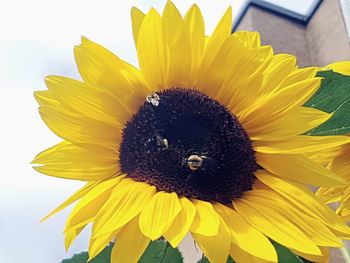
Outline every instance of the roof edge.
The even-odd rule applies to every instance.
[[[314,14],[320,5],[323,0],[319,0],[315,1],[311,7],[307,10],[307,14],[305,15],[295,12],[283,7],[267,2],[259,0],[250,0],[242,9],[238,16],[238,18],[234,21],[232,29],[232,31],[235,31],[238,26],[248,10],[251,6],[254,6],[267,11],[276,15],[291,19],[296,22],[304,24],[307,24]]]

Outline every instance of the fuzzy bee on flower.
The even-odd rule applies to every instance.
[[[131,11],[134,39],[138,57],[139,68],[129,64],[99,45],[84,37],[81,44],[73,50],[82,81],[60,76],[49,76],[45,79],[48,90],[35,92],[35,97],[40,105],[39,112],[46,125],[62,139],[60,143],[38,154],[33,162],[36,170],[47,175],[87,182],[84,186],[52,212],[49,216],[77,201],[67,221],[64,232],[67,249],[87,224],[93,224],[88,253],[91,260],[97,255],[114,239],[115,244],[111,253],[111,262],[137,262],[151,241],[163,238],[175,248],[189,232],[208,259],[214,263],[223,263],[230,256],[237,262],[278,262],[277,255],[271,239],[310,261],[327,262],[329,247],[342,247],[341,238],[350,238],[350,229],[340,217],[318,199],[306,185],[329,187],[346,185],[346,180],[311,156],[316,153],[334,151],[350,141],[348,136],[309,136],[304,133],[327,121],[333,115],[304,105],[320,87],[321,77],[316,77],[317,67],[298,68],[295,57],[287,54],[274,55],[272,47],[261,45],[258,32],[231,32],[232,19],[231,8],[228,9],[210,36],[206,36],[203,17],[198,7],[194,4],[183,17],[171,2],[167,3],[161,15],[153,8],[146,15],[136,8]]]

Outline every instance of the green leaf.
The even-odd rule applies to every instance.
[[[150,243],[150,244],[141,258],[140,257],[139,263],[181,263],[183,262],[183,258],[179,250],[171,247],[170,244],[165,242],[161,240],[157,240]]]
[[[320,71],[317,75],[324,78],[322,81],[320,89],[313,96],[305,105],[305,106],[319,109],[328,113],[333,113],[333,116],[326,122],[306,134],[311,135],[338,135],[350,133],[350,77],[330,71]]]
[[[294,263],[305,263],[310,262],[300,257],[292,252],[287,248],[273,241],[272,242],[277,252],[278,258],[278,262],[285,263],[283,262]]]
[[[113,247],[114,243],[111,243],[110,245],[106,247],[103,251],[90,261],[88,262],[91,263],[106,263],[110,262],[110,259],[111,251]],[[87,252],[83,252],[79,254],[75,254],[72,258],[63,260],[62,263],[86,263],[88,259],[88,254]]]
[[[183,263],[183,258],[179,250],[171,247],[168,243],[158,240],[150,243],[142,257],[140,258],[139,263]],[[102,252],[88,263],[109,263],[110,261],[111,250],[112,250],[114,243],[109,244]],[[83,252],[75,255],[72,258],[63,260],[62,263],[86,263],[88,259],[88,252]]]

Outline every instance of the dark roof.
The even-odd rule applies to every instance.
[[[262,0],[250,0],[242,10],[238,16],[238,19],[235,20],[233,24],[233,31],[234,31],[246,13],[248,9],[252,6],[259,7],[257,8],[263,9],[276,15],[285,17],[286,18],[290,19],[303,24],[307,24],[307,23],[313,15],[322,1],[323,0],[318,0],[314,1],[306,14],[299,13],[291,10],[287,8]]]

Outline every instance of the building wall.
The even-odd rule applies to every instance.
[[[350,60],[350,48],[349,41],[342,14],[339,1],[335,0],[324,0],[306,27],[306,35],[309,45],[311,59],[312,65],[319,65],[323,66],[332,62],[343,60]]]
[[[324,0],[314,14],[307,25],[300,22],[267,10],[263,8],[253,5],[249,6],[245,14],[237,27],[236,31],[241,30],[250,30],[257,31],[261,34],[262,43],[266,45],[272,45],[276,53],[288,53],[296,55],[298,59],[298,64],[303,67],[312,65],[323,66],[335,61],[346,60],[350,60],[350,46],[340,6],[338,0]]]

